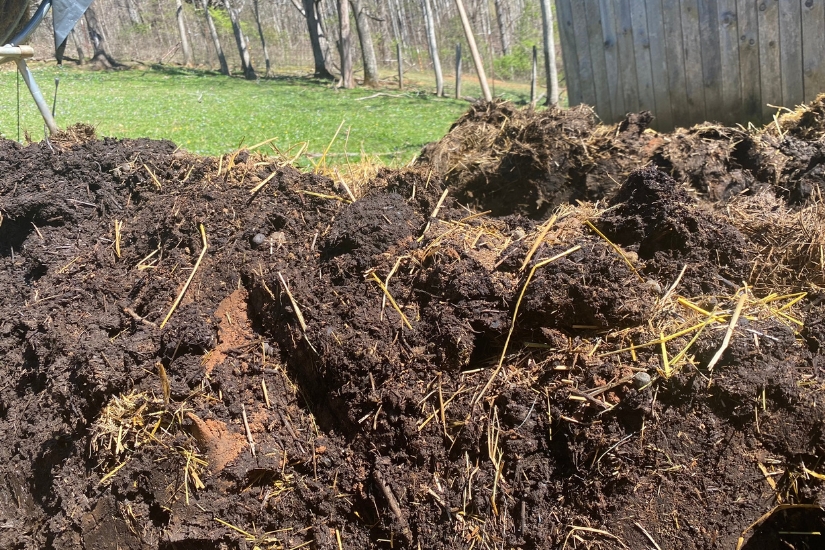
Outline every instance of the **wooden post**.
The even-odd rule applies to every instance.
[[[531,78],[530,101],[530,107],[533,108],[535,107],[537,99],[537,47],[534,45],[532,49],[532,63]]]
[[[550,0],[540,0],[542,14],[543,32],[543,43],[545,59],[545,68],[547,83],[547,105],[557,105],[559,97],[558,77],[555,54],[555,46],[553,30],[553,17]]]
[[[401,48],[401,43],[397,41],[396,46],[397,59],[398,69],[398,85],[400,90],[403,90],[403,62]]]
[[[461,43],[456,43],[455,76],[456,80],[455,85],[455,98],[460,100],[461,90],[462,62],[462,54]]]
[[[463,0],[455,0],[459,13],[464,31],[471,53],[482,90],[483,95],[485,100],[492,101],[492,96],[488,84],[482,59],[479,53],[474,37],[472,29],[463,4]]]

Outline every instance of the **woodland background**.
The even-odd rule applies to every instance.
[[[350,47],[356,84],[373,84],[378,71],[397,70],[397,47],[401,53],[405,71],[425,72],[433,69],[425,19],[427,5],[431,7],[435,43],[445,75],[454,75],[456,45],[463,44],[463,73],[474,74],[474,68],[454,0],[352,0],[345,2],[330,0],[96,0],[69,39],[65,54],[67,63],[87,64],[91,62],[111,69],[125,62],[172,63],[230,72],[242,72],[251,79],[272,75],[300,72],[314,66],[316,76],[341,79],[341,8],[345,5],[351,30]],[[532,47],[538,45],[538,68],[543,69],[541,0],[466,0],[465,7],[489,78],[500,80],[530,80]],[[318,44],[323,54],[323,67],[314,58],[307,17],[308,10],[317,16]],[[50,51],[48,20],[33,39],[39,52]],[[371,62],[370,51],[374,53],[375,67],[370,67]]]

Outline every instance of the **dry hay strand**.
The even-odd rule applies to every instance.
[[[97,136],[95,128],[90,125],[82,123],[77,123],[66,128],[50,136],[49,141],[53,144],[65,149],[84,143],[97,140]]]
[[[167,412],[163,399],[152,396],[147,393],[133,390],[129,393],[114,396],[102,410],[100,415],[93,425],[91,431],[91,451],[102,454],[104,463],[119,459],[141,446],[158,439],[162,435],[173,421]]]
[[[429,162],[437,172],[455,180],[461,185],[478,173],[487,174],[498,171],[502,161],[510,155],[533,160],[538,163],[549,157],[588,157],[585,143],[599,124],[598,118],[592,108],[583,104],[567,110],[552,108],[539,111],[528,109],[519,109],[513,104],[500,100],[489,102],[479,102],[454,123],[447,135],[439,141],[426,147],[422,154],[422,159]]]
[[[825,204],[819,199],[795,210],[789,208],[783,200],[768,192],[763,192],[756,195],[737,197],[726,206],[725,213],[729,222],[746,235],[753,244],[755,260],[750,281],[756,286],[788,288],[800,288],[825,285]]]
[[[820,94],[811,102],[800,105],[793,111],[783,108],[779,109],[772,122],[766,125],[763,130],[764,134],[780,138],[789,135],[807,141],[815,141],[821,139],[825,133],[825,94]]]

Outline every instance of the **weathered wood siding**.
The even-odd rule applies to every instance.
[[[585,103],[592,105],[603,121],[618,122],[628,111],[651,110],[655,116],[654,128],[665,130],[705,121],[715,121],[727,124],[770,121],[779,106],[793,108],[825,91],[825,0],[555,0],[563,54],[566,84],[570,106]]]

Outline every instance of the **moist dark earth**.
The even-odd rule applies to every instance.
[[[338,182],[244,150],[218,158],[195,157],[164,141],[78,138],[79,132],[47,143],[0,142],[0,548],[681,548],[814,549],[825,545],[825,432],[825,295],[817,226],[795,241],[793,220],[817,221],[821,139],[815,105],[785,135],[751,134],[747,143],[730,127],[697,142],[707,160],[690,168],[673,160],[686,138],[644,132],[645,113],[596,132],[605,162],[587,168],[579,156],[519,153],[482,185],[477,173],[443,169],[436,163],[380,172],[350,200]],[[746,148],[769,138],[780,144],[785,164],[758,164],[767,149]],[[467,118],[511,106],[474,106]],[[505,179],[512,167],[529,167],[531,176]],[[556,112],[523,115],[538,127]],[[545,133],[533,132],[529,148],[540,150]],[[617,148],[637,155],[608,162]],[[793,164],[804,144],[805,171]],[[786,247],[771,244],[791,227]]]

